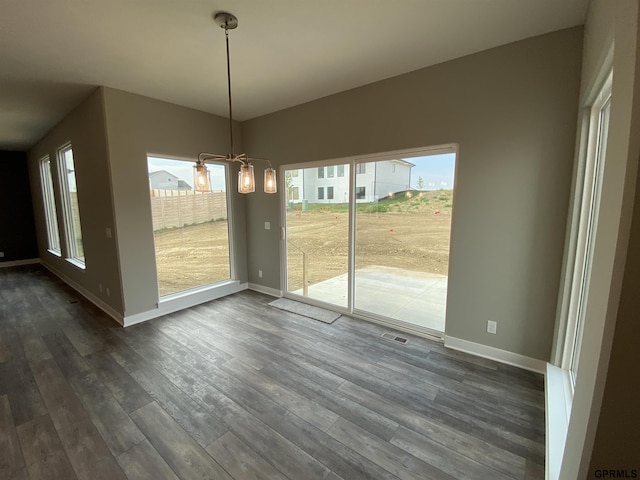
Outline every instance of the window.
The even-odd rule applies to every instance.
[[[319,167],[318,169],[317,178],[324,178],[324,167]]]
[[[357,186],[356,188],[355,195],[356,199],[365,199],[366,195],[366,187],[362,186]]]
[[[151,218],[152,222],[159,296],[164,297],[226,281],[231,278],[230,236],[228,216],[228,169],[226,164],[207,163],[211,190],[203,191],[195,190],[190,183],[194,173],[193,163],[176,159],[147,157],[150,188]],[[155,174],[164,171],[160,179],[171,178],[171,184],[154,185]]]
[[[366,164],[364,163],[358,163],[360,164],[356,164],[356,174],[365,174],[366,172]]]
[[[334,187],[330,186],[328,187],[327,188],[327,199],[332,200],[334,199]]]
[[[299,187],[292,187],[291,192],[291,200],[299,200]]]
[[[566,317],[566,331],[563,350],[562,368],[569,370],[574,386],[578,370],[586,303],[589,288],[600,201],[603,168],[605,161],[611,99],[611,74],[589,110],[587,143],[581,166],[581,187],[577,193],[573,208],[578,212],[577,229],[575,235],[575,246],[569,272],[571,287],[568,297],[568,307]]]
[[[342,164],[337,166],[337,176],[340,177],[344,177],[345,173],[345,165]]]
[[[291,170],[290,173],[291,171],[291,176],[294,177],[298,177],[299,175],[299,170]]]
[[[61,255],[59,234],[53,185],[53,178],[51,168],[51,163],[48,155],[40,160],[41,185],[42,189],[45,218],[48,244],[48,250],[57,255]]]
[[[324,187],[318,187],[317,197],[319,201],[324,199]]]
[[[334,176],[334,170],[335,170],[334,166],[328,166],[327,169],[327,177],[329,178],[333,178]]]
[[[62,201],[62,208],[65,234],[66,258],[78,266],[84,268],[85,260],[82,236],[80,213],[78,198],[78,192],[76,182],[76,172],[71,145],[67,145],[58,150],[58,172],[59,176]]]

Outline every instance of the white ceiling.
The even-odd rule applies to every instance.
[[[27,150],[100,84],[227,117],[227,102],[224,33],[212,20],[212,13],[223,9],[238,16],[239,28],[230,32],[234,119],[245,120],[345,90],[511,42],[584,23],[588,0],[0,0],[0,149]]]

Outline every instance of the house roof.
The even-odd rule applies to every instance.
[[[245,120],[345,90],[511,42],[584,23],[588,0],[448,0],[329,0],[315,1],[285,0],[225,0],[214,3],[202,0],[176,1],[140,0],[55,0],[0,0],[0,66],[0,149],[27,150],[100,84],[227,117],[227,99],[224,33],[211,19],[214,9],[227,9],[239,18],[239,27],[230,34],[235,119]]]
[[[175,175],[171,173],[166,170],[159,170],[157,171],[149,172],[149,177],[152,178],[157,177],[161,175],[165,178],[168,174],[169,175],[175,179],[179,178]]]

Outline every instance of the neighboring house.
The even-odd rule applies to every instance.
[[[185,181],[180,179],[176,176],[165,170],[159,170],[161,171],[149,172],[149,179],[150,189],[169,190],[192,190],[192,187]]]
[[[415,165],[404,160],[397,160],[393,160],[360,164],[356,168],[356,200],[368,202],[375,201],[396,193],[410,190],[411,168]]]
[[[349,194],[349,165],[334,165],[300,170],[291,170],[287,183],[289,192],[288,200],[296,203],[305,200],[311,203],[347,203]],[[410,189],[411,169],[414,165],[406,160],[393,160],[356,164],[356,189],[355,196],[357,202],[373,202],[393,194]]]
[[[290,201],[296,202],[296,203],[301,201],[303,197],[303,190],[304,182],[302,174],[303,170],[299,169],[287,171],[285,182],[287,189],[287,200]]]

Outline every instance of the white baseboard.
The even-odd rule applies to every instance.
[[[159,303],[157,309],[150,310],[132,315],[122,315],[102,300],[62,273],[49,265],[42,263],[47,269],[120,324],[121,326],[126,327],[197,305],[228,295],[242,291],[248,288],[246,283],[242,284],[236,281],[199,291],[173,297]]]
[[[204,289],[200,291],[177,295],[159,302],[156,309],[143,312],[131,315],[125,315],[124,319],[123,326],[127,327],[165,315],[210,301],[248,289],[248,284],[235,281],[231,281],[227,283]]]
[[[275,297],[279,298],[283,296],[283,291],[264,286],[259,284],[249,283],[248,285],[248,289],[261,293]]]
[[[120,324],[124,326],[124,319],[122,315],[102,300],[68,277],[58,270],[43,262],[42,265],[68,285],[75,290],[92,303]]]
[[[0,268],[5,268],[19,266],[41,263],[39,258],[32,258],[34,259],[29,259],[10,261],[0,262]]]
[[[546,374],[546,362],[519,354],[492,347],[446,335],[444,341],[444,346],[450,348],[493,360],[502,363],[514,366],[539,373]]]

